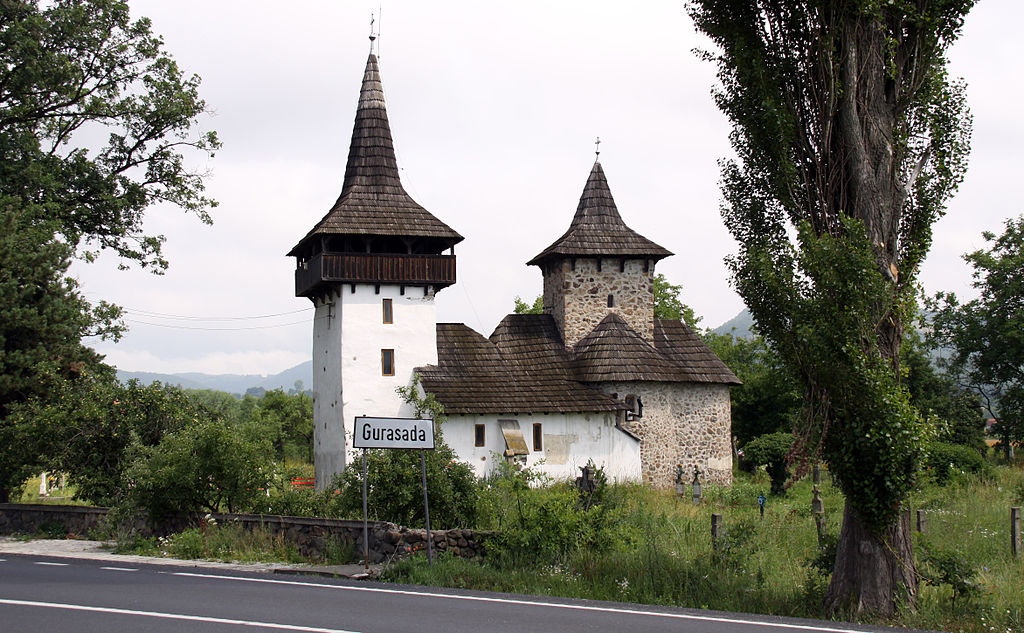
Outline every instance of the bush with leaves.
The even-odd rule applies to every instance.
[[[955,551],[944,551],[923,541],[921,546],[922,556],[925,564],[922,573],[922,577],[927,584],[935,586],[949,585],[951,589],[951,607],[955,609],[959,599],[962,607],[967,606],[981,595],[982,587],[976,577],[977,570],[965,556]]]
[[[583,549],[593,552],[606,551],[615,543],[626,539],[624,517],[606,488],[607,479],[599,469],[595,475],[596,489],[591,493],[580,492],[570,481],[555,482],[539,470],[501,461],[497,470],[481,482],[480,503],[481,527],[496,531],[488,543],[488,556],[500,564],[550,564],[559,562],[572,553]]]
[[[785,493],[785,484],[788,478],[786,458],[792,447],[794,439],[792,433],[778,432],[760,436],[752,440],[743,446],[743,461],[755,468],[764,465],[771,480],[771,494],[780,495]]]
[[[432,527],[445,528],[470,527],[476,524],[476,479],[471,465],[458,461],[456,453],[444,442],[441,427],[446,419],[443,408],[432,395],[422,393],[417,375],[410,386],[396,389],[405,401],[413,406],[417,417],[434,421],[434,449],[421,452],[416,450],[378,449],[365,451],[368,486],[367,512],[371,519],[388,521],[407,526],[425,525],[421,459],[425,465]],[[357,517],[362,515],[362,460],[353,460],[330,488],[341,491],[336,507],[342,516]]]
[[[136,456],[127,473],[131,483],[129,502],[137,508],[146,510],[152,520],[171,512],[197,513],[226,511],[235,512],[255,507],[259,498],[264,497],[273,472],[272,446],[250,428],[231,426],[208,420],[196,420],[180,430],[168,434],[155,446],[134,445]]]
[[[366,456],[368,485],[367,501],[368,515],[371,520],[383,520],[406,526],[421,526],[425,524],[420,451],[409,450],[369,449]],[[435,433],[435,450],[424,451],[431,524],[438,529],[474,526],[476,519],[476,477],[468,464],[458,461],[454,451],[445,444],[438,429]],[[341,491],[336,505],[339,515],[355,519],[362,516],[362,459],[351,462],[335,482],[335,488]]]
[[[979,453],[971,447],[957,444],[951,444],[940,442],[929,442],[926,446],[926,456],[923,464],[926,470],[938,485],[944,485],[948,483],[958,475],[970,473],[977,474],[986,472],[986,463]]]

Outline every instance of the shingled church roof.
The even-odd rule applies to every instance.
[[[597,256],[619,256],[648,258],[656,260],[672,255],[671,252],[640,235],[625,225],[617,209],[600,162],[595,161],[569,229],[561,237],[530,261],[528,265],[539,265],[547,259],[562,257]]]
[[[571,351],[565,348],[552,316],[511,314],[505,317],[488,340],[464,324],[437,324],[438,364],[417,368],[425,390],[433,394],[450,414],[485,414],[525,412],[589,412],[628,409],[625,403],[593,389],[585,383],[639,381],[713,383],[735,385],[742,383],[685,324],[678,321],[655,320],[655,346],[645,341],[617,314],[611,313]]]
[[[471,414],[537,412],[580,412],[613,411],[627,408],[623,403],[568,378],[566,356],[557,352],[546,337],[555,327],[550,315],[508,315],[532,317],[525,323],[513,324],[523,336],[513,336],[504,340],[509,346],[499,346],[463,324],[437,324],[438,365],[417,368],[424,389],[435,396],[449,414]]]
[[[331,209],[309,233],[289,253],[290,257],[299,255],[301,246],[314,236],[319,234],[352,235],[364,235],[439,238],[451,246],[464,238],[413,200],[401,185],[376,56],[371,52],[367,61],[358,104],[341,195]]]

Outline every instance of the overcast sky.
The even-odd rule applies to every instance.
[[[732,317],[744,307],[730,285],[722,258],[736,249],[719,216],[718,159],[729,156],[728,123],[711,102],[714,66],[696,59],[692,49],[703,46],[679,0],[636,3],[605,1],[428,2],[384,0],[378,56],[402,181],[412,197],[466,238],[458,247],[458,283],[437,295],[439,322],[463,322],[487,336],[519,295],[530,300],[541,292],[540,270],[524,264],[567,229],[594,159],[594,139],[601,136],[600,158],[621,215],[630,227],[675,253],[656,268],[684,289],[682,297],[713,328]],[[274,2],[223,0],[130,0],[135,16],[148,16],[181,67],[202,77],[201,92],[211,110],[200,125],[218,132],[225,146],[212,160],[196,162],[196,169],[209,169],[208,192],[220,202],[211,227],[173,207],[151,209],[147,229],[165,236],[170,269],[163,277],[136,270],[118,272],[115,258],[73,267],[88,298],[111,300],[127,308],[130,331],[119,343],[92,342],[118,368],[135,371],[276,374],[310,358],[312,322],[309,300],[294,297],[294,260],[284,255],[330,208],[340,192],[356,103],[367,55],[370,13],[380,13],[380,3],[362,0]],[[927,291],[950,290],[969,295],[970,271],[959,256],[983,245],[982,230],[999,231],[1004,219],[1022,213],[1020,149],[1024,144],[1020,115],[1024,61],[1018,53],[1021,6],[1014,0],[983,0],[968,17],[962,38],[951,53],[953,75],[966,78],[975,127],[968,177],[935,230],[935,243],[920,278]]]

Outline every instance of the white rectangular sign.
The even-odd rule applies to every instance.
[[[433,421],[429,419],[391,418],[384,418],[360,416],[355,418],[355,425],[353,441],[353,448],[433,449],[434,449]]]

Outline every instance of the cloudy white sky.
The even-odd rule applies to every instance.
[[[679,0],[632,3],[588,0],[511,2],[382,0],[268,2],[255,0],[130,0],[134,15],[148,16],[181,66],[203,78],[202,92],[211,112],[200,124],[219,133],[225,147],[199,169],[209,169],[208,192],[219,201],[212,228],[174,208],[153,208],[146,227],[165,235],[170,269],[163,277],[136,270],[121,272],[112,258],[73,268],[90,300],[107,299],[126,307],[131,330],[119,343],[93,342],[113,365],[135,371],[273,374],[310,358],[312,319],[309,300],[294,297],[293,260],[284,255],[331,207],[340,190],[359,87],[368,51],[368,16],[381,11],[380,66],[403,183],[413,198],[466,237],[458,247],[458,283],[438,294],[438,320],[466,323],[487,336],[517,296],[532,298],[541,292],[540,270],[524,264],[567,229],[594,158],[594,137],[601,137],[601,160],[625,223],[675,253],[657,268],[683,289],[683,299],[714,328],[744,307],[730,285],[722,259],[735,248],[720,219],[717,159],[729,155],[727,122],[711,102],[714,67],[697,59],[691,50],[702,45]],[[959,255],[984,245],[979,234],[1024,211],[1020,184],[1024,58],[1018,54],[1021,8],[1015,0],[983,0],[968,17],[962,38],[951,53],[953,74],[966,78],[975,123],[969,176],[937,227],[935,244],[920,277],[927,291],[952,290],[969,294],[970,273]]]

